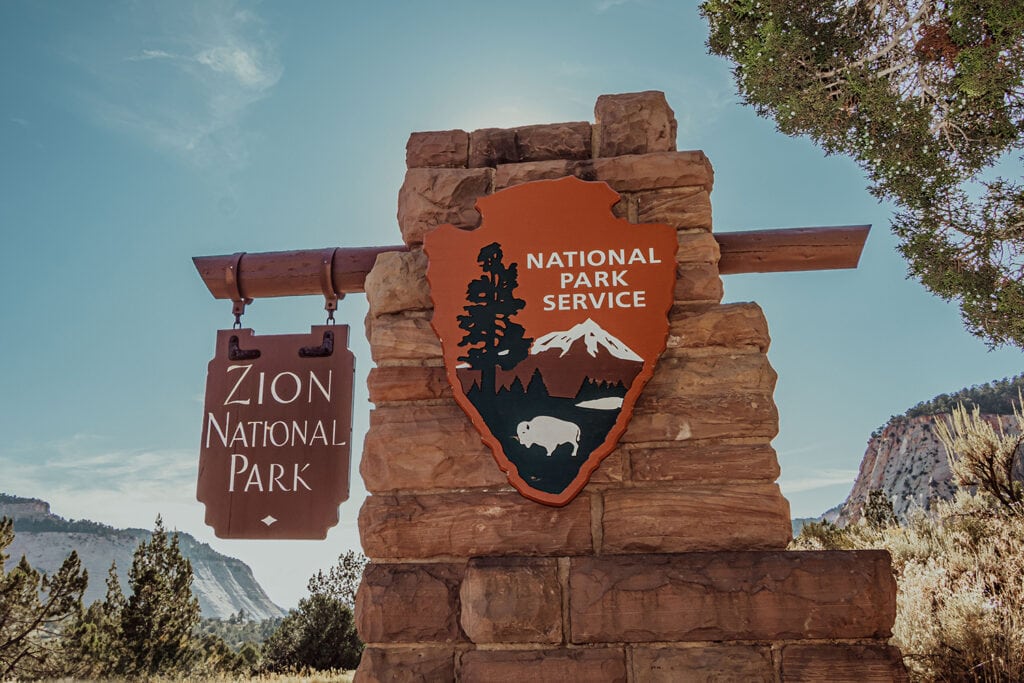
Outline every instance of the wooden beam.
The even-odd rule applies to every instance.
[[[404,246],[380,246],[359,248],[336,248],[194,257],[195,266],[212,295],[218,299],[257,298],[322,294],[330,285],[339,294],[363,292],[366,276],[380,253],[409,250]],[[822,270],[856,267],[871,226],[853,226],[782,229],[724,233],[714,235],[721,248],[720,274]]]
[[[209,291],[217,299],[257,298],[323,294],[327,278],[324,270],[329,269],[334,291],[338,294],[363,292],[366,275],[372,268],[379,253],[409,250],[404,246],[379,246],[356,248],[338,248],[194,257],[193,261]]]
[[[816,227],[720,233],[715,235],[721,249],[719,268],[720,274],[801,271],[856,268],[871,225],[858,226]]]

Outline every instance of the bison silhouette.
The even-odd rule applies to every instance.
[[[549,416],[541,415],[527,421],[523,421],[518,424],[516,439],[524,446],[528,448],[536,444],[542,446],[550,457],[556,448],[562,444],[572,444],[572,456],[577,456],[581,432],[579,426],[574,423]]]

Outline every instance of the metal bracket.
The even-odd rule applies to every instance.
[[[335,324],[334,313],[337,309],[339,300],[343,298],[345,294],[339,294],[336,290],[334,283],[333,273],[334,259],[339,248],[330,248],[322,250],[321,257],[320,284],[325,298],[325,309],[328,313],[327,320],[327,324]]]
[[[235,318],[234,325],[236,329],[241,327],[241,317],[244,313],[246,305],[251,304],[253,300],[244,296],[241,290],[240,279],[240,270],[242,258],[246,252],[236,252],[232,257],[231,261],[225,266],[225,282],[228,289],[233,295],[231,298],[233,303],[232,312]]]

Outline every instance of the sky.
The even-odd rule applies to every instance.
[[[1020,349],[991,350],[964,331],[956,304],[940,301],[910,279],[887,226],[894,208],[869,196],[862,172],[847,158],[826,156],[808,140],[784,137],[737,97],[728,63],[705,52],[707,29],[694,3],[657,0],[470,2],[36,2],[4,0],[0,13],[0,492],[46,499],[56,514],[120,526],[151,527],[155,517],[247,562],[272,599],[289,608],[305,595],[306,579],[350,548],[359,550],[356,516],[365,494],[358,477],[358,456],[369,419],[364,377],[372,363],[362,330],[366,299],[352,294],[341,303],[337,319],[350,325],[357,363],[351,496],[325,542],[216,540],[195,495],[205,373],[218,329],[231,326],[230,303],[212,299],[192,265],[192,255],[400,243],[395,215],[408,135],[415,131],[500,127],[593,119],[593,104],[600,94],[663,90],[679,121],[678,149],[704,149],[716,170],[712,201],[716,231],[870,223],[874,226],[857,270],[725,276],[725,301],[756,301],[765,310],[773,340],[769,355],[778,379],[780,484],[795,517],[816,515],[846,498],[872,430],[923,399],[1024,371]],[[243,320],[259,334],[303,332],[324,321],[322,298],[256,300]]]

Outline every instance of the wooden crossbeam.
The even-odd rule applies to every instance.
[[[409,250],[404,246],[355,247],[193,257],[193,261],[209,291],[216,299],[259,298],[321,294],[332,288],[338,294],[363,292],[366,276],[380,253]],[[721,233],[714,235],[722,250],[719,269],[722,274],[798,271],[856,268],[869,231],[870,225],[855,226],[800,228]]]
[[[721,249],[719,268],[720,274],[802,271],[856,268],[871,225],[858,226],[815,227],[720,233],[715,235]]]

